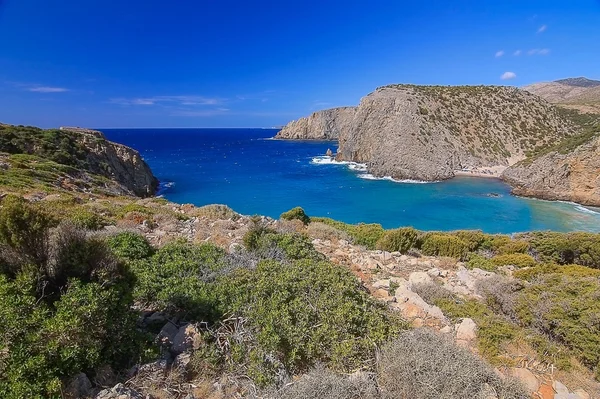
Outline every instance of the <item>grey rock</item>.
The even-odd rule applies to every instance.
[[[98,393],[95,397],[95,399],[144,399],[144,396],[140,393],[130,388],[126,387],[122,384],[118,384],[112,388],[103,390]]]
[[[177,333],[173,340],[173,344],[171,348],[171,352],[175,354],[179,354],[188,351],[192,349],[197,349],[202,341],[201,334],[197,327],[191,323],[180,328]]]
[[[159,333],[156,338],[157,343],[161,344],[165,346],[169,346],[173,345],[174,340],[179,330],[173,323],[167,322],[163,327]]]
[[[68,382],[65,393],[66,397],[77,398],[89,396],[93,385],[85,373],[80,373],[76,375]]]

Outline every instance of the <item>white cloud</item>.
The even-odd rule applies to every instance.
[[[501,79],[504,80],[508,80],[516,78],[516,74],[513,72],[505,72],[505,73],[501,75]]]
[[[521,50],[517,50],[512,54],[515,56],[519,56],[523,53],[522,52]]]
[[[70,89],[59,87],[39,86],[36,86],[26,89],[31,92],[48,93],[55,93],[66,92]]]
[[[217,108],[219,109],[205,110],[180,110],[174,111],[170,114],[171,116],[190,117],[209,117],[213,116],[222,115],[228,113],[230,110],[226,108]]]
[[[528,51],[528,55],[548,55],[550,52],[550,50],[545,48],[541,49],[532,49]]]
[[[496,59],[497,58],[501,57],[506,53],[502,50],[499,51],[498,50],[495,54]]]
[[[174,96],[157,96],[133,98],[116,98],[110,99],[111,103],[122,105],[140,105],[144,106],[149,105],[165,105],[174,104],[190,106],[194,106],[217,105],[222,103],[223,99],[213,98],[209,98],[201,96],[191,95],[176,95]]]
[[[543,25],[538,29],[537,33],[542,33],[546,31],[547,29],[547,25]]]

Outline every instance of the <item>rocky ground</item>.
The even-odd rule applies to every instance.
[[[481,298],[476,290],[479,281],[495,276],[493,273],[478,269],[468,270],[464,264],[453,259],[367,250],[352,243],[342,235],[326,238],[311,226],[305,227],[300,221],[279,221],[262,217],[262,223],[280,231],[299,231],[309,234],[316,249],[333,262],[351,270],[373,296],[398,312],[415,327],[426,326],[453,336],[457,344],[477,353],[477,324],[471,319],[452,320],[438,307],[429,304],[413,289],[420,284],[434,283],[461,297]],[[200,397],[226,398],[233,383],[227,380],[178,383],[177,370],[183,370],[189,359],[188,349],[200,345],[200,326],[187,324],[168,319],[160,313],[146,312],[140,320],[143,325],[163,325],[156,339],[161,342],[165,355],[162,360],[142,366],[131,372],[132,379],[124,385],[120,384],[97,393],[95,398],[102,399],[124,398],[141,398],[136,389],[146,392],[155,391],[161,394],[155,397],[172,397],[179,392],[197,392]],[[108,230],[123,229],[140,231],[154,244],[160,246],[174,239],[184,238],[197,242],[211,242],[231,252],[242,244],[243,237],[254,222],[251,217],[239,215],[224,206],[214,205],[200,208],[147,199],[136,202],[156,211],[152,216],[125,217],[114,226],[107,227]],[[559,371],[552,365],[537,361],[534,354],[517,346],[504,356],[511,359],[511,367],[497,367],[497,373],[515,376],[526,386],[534,398],[577,399],[600,398],[600,386],[591,379]],[[84,374],[74,381],[76,391],[91,385]],[[501,272],[509,277],[513,269],[505,267]],[[171,371],[167,371],[167,362],[177,365]]]

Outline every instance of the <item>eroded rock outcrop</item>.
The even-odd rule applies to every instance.
[[[342,132],[349,130],[352,119],[356,111],[356,107],[340,107],[316,112],[307,117],[296,120],[291,122],[282,129],[275,137],[279,139],[319,140],[338,140]]]
[[[79,134],[79,140],[87,150],[86,158],[88,170],[93,173],[105,176],[114,180],[136,196],[145,197],[154,195],[158,187],[158,181],[147,164],[140,155],[138,151],[124,145],[108,141],[101,132],[84,129],[82,130],[70,130]],[[68,128],[64,128],[61,130],[69,130]]]
[[[600,137],[597,137],[564,154],[558,150],[552,151],[538,158],[519,163],[507,169],[503,174],[503,179],[513,186],[513,194],[551,200],[564,200],[592,206],[600,206]]]
[[[376,176],[390,176],[397,179],[410,179],[430,181],[452,178],[457,171],[494,168],[496,175],[507,167],[525,158],[527,152],[549,145],[575,133],[575,127],[558,113],[555,108],[542,99],[527,92],[513,87],[475,86],[470,87],[394,85],[380,88],[363,98],[356,110],[335,114],[334,110],[324,111],[291,123],[279,133],[278,137],[301,139],[324,138],[339,138],[338,160],[366,163],[370,172]]]

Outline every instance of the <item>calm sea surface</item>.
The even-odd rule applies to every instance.
[[[225,204],[242,214],[259,214],[275,217],[295,206],[302,206],[310,216],[326,216],[349,223],[368,222],[380,223],[387,228],[410,226],[424,230],[480,229],[492,233],[508,233],[535,230],[571,231],[575,230],[600,231],[600,210],[567,203],[542,201],[511,196],[509,187],[498,180],[466,177],[462,177],[443,182],[423,184],[376,179],[366,173],[362,165],[333,163],[323,156],[328,148],[336,150],[336,142],[306,142],[269,140],[278,131],[269,129],[101,129],[110,140],[126,144],[140,151],[161,183],[161,194],[171,201],[201,205],[218,203]]]

